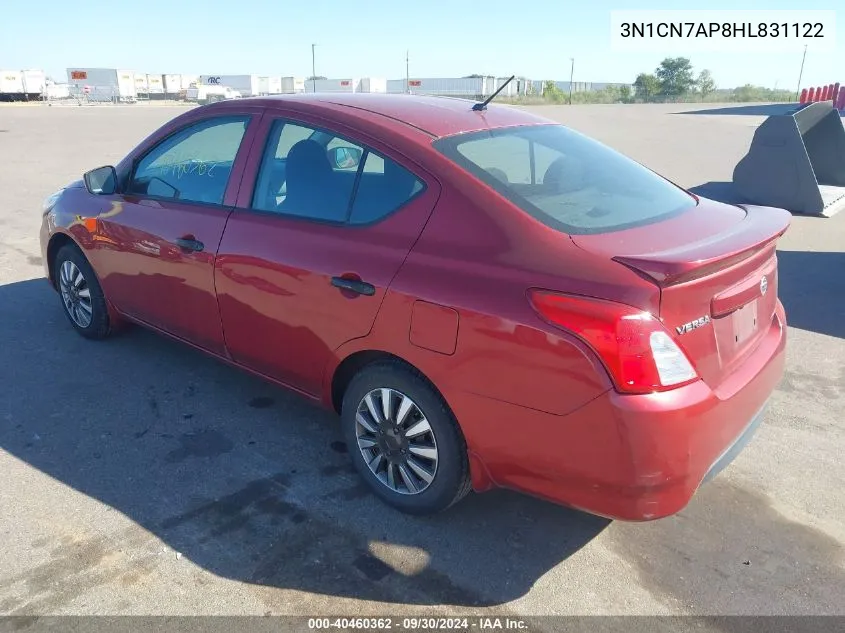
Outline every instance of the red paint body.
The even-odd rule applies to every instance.
[[[333,383],[343,362],[362,352],[391,354],[411,364],[432,381],[456,416],[468,445],[474,488],[509,487],[609,517],[638,520],[667,516],[684,507],[713,465],[763,407],[783,371],[786,327],[783,309],[777,298],[775,241],[787,228],[790,215],[777,209],[741,208],[702,199],[692,209],[659,224],[602,234],[567,236],[530,217],[432,147],[435,138],[470,131],[516,125],[547,125],[551,122],[516,109],[496,107],[473,113],[464,101],[403,96],[319,96],[251,99],[198,108],[181,115],[148,138],[116,167],[120,175],[164,136],[201,119],[237,113],[253,117],[234,164],[222,207],[173,203],[127,195],[93,196],[78,183],[68,188],[43,220],[41,240],[47,268],[59,242],[73,239],[88,257],[105,291],[113,316],[146,324],[234,364],[334,407]],[[372,148],[411,170],[426,186],[423,194],[380,222],[362,228],[330,225],[249,210],[265,138],[276,116],[321,127]],[[621,302],[658,316],[691,360],[700,377],[690,384],[664,392],[633,395],[618,392],[603,363],[581,336],[542,320],[526,298],[529,287]],[[328,283],[332,276],[356,277],[376,286],[373,296],[350,295]],[[206,251],[186,253],[174,241],[187,235],[205,243]],[[708,314],[712,324],[679,336],[674,328]],[[751,329],[737,320],[746,306],[754,305],[755,325]],[[761,294],[760,275],[768,276],[768,292]]]

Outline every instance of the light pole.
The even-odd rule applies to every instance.
[[[572,103],[572,92],[574,72],[574,58],[570,58],[571,60],[571,67],[569,87],[569,105],[573,104]]]
[[[410,51],[406,50],[406,93],[410,93],[409,67],[409,52]]]
[[[311,48],[312,46],[312,84],[313,92],[316,92],[316,82],[315,59],[315,52],[316,44],[312,43]]]
[[[805,45],[802,61],[799,74],[798,82],[798,86],[796,92],[796,101],[800,99],[800,88],[803,74],[803,70],[807,52],[807,45]]]

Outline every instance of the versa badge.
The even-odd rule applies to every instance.
[[[676,331],[678,335],[682,335],[701,327],[710,323],[711,320],[708,314],[704,316],[682,325],[676,327]]]

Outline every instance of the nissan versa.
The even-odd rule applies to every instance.
[[[102,339],[129,321],[153,328],[337,410],[354,465],[378,497],[401,510],[421,514],[443,510],[472,490],[508,487],[609,518],[654,520],[681,511],[699,487],[731,461],[752,434],[783,370],[786,324],[778,293],[776,242],[789,226],[791,215],[776,208],[723,204],[696,196],[598,142],[524,110],[457,99],[403,95],[314,95],[242,99],[191,109],[160,128],[118,164],[92,170],[45,201],[40,235],[46,271],[72,327],[87,338]]]

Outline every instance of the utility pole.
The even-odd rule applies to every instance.
[[[807,45],[805,45],[799,75],[798,81],[798,85],[796,91],[796,96],[795,98],[797,102],[800,98],[800,88],[803,74],[803,70],[807,52]]]
[[[572,92],[573,88],[574,66],[574,58],[570,58],[571,60],[571,69],[569,87],[569,105],[572,105]]]
[[[410,89],[409,68],[409,52],[410,51],[406,50],[406,93],[410,93]]]
[[[316,81],[315,60],[315,50],[316,44],[312,44],[312,82],[313,92],[316,92]]]

